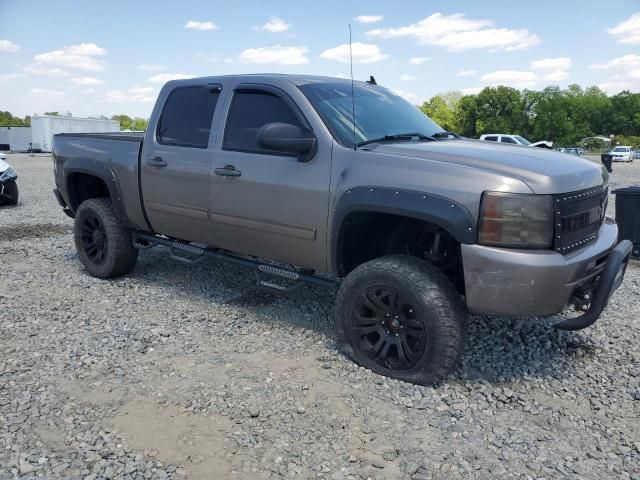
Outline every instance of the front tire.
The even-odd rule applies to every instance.
[[[17,183],[14,181],[8,181],[4,186],[2,193],[0,196],[0,204],[5,205],[17,205],[19,197],[19,193]]]
[[[339,290],[336,302],[336,325],[338,333],[343,340],[346,354],[357,363],[379,374],[421,385],[431,385],[439,383],[454,369],[460,358],[463,346],[465,311],[459,295],[452,284],[439,270],[422,260],[406,255],[393,255],[373,260],[359,266],[346,277]]]
[[[104,279],[126,274],[132,270],[137,262],[138,250],[133,247],[133,240],[131,231],[123,226],[117,218],[110,199],[106,198],[94,198],[83,201],[76,212],[74,224],[74,239],[81,262],[86,270],[93,276]]]

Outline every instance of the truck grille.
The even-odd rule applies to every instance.
[[[598,237],[599,231],[605,217],[608,198],[608,187],[600,187],[558,195],[554,195],[555,219],[554,249],[564,255],[595,241]]]

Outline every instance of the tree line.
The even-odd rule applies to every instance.
[[[120,128],[123,130],[134,130],[141,131],[146,130],[148,124],[148,120],[142,118],[134,117],[133,118],[126,115],[113,115],[110,120],[116,120],[120,122]],[[31,116],[26,116],[23,118],[13,115],[7,111],[0,111],[0,126],[31,126]],[[42,115],[55,116],[60,116],[60,112],[46,112]]]
[[[577,146],[582,138],[597,136],[614,137],[613,144],[628,145],[640,148],[640,93],[622,92],[610,97],[597,87],[582,88],[577,85],[571,85],[564,89],[552,85],[540,91],[526,90],[521,91],[507,86],[486,87],[477,94],[465,95],[458,91],[449,92],[435,96],[421,106],[421,110],[447,130],[475,139],[485,133],[519,134],[532,141],[551,140],[556,147]]]

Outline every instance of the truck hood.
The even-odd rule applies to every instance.
[[[531,188],[534,193],[545,194],[565,193],[590,188],[608,183],[608,173],[603,166],[582,158],[542,148],[534,148],[474,140],[458,139],[428,142],[412,142],[371,144],[370,148],[377,153],[445,162],[491,172],[523,181]]]
[[[7,163],[1,159],[0,160],[0,173],[2,173],[10,167],[8,163]]]

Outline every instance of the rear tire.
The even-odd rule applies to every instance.
[[[0,197],[0,204],[5,205],[17,205],[19,197],[19,193],[17,183],[14,181],[10,181],[4,185],[4,189],[2,194]]]
[[[392,255],[373,260],[359,266],[346,277],[339,290],[336,302],[336,329],[343,340],[346,354],[355,362],[379,374],[421,385],[432,385],[441,382],[455,367],[459,361],[463,347],[465,310],[459,295],[449,280],[437,269],[423,260],[406,255]]]
[[[133,247],[133,240],[131,231],[123,226],[118,219],[113,208],[111,200],[107,198],[93,198],[85,201],[80,205],[76,212],[74,224],[74,239],[80,259],[85,269],[93,276],[104,279],[126,274],[132,270],[137,262],[138,250]]]

